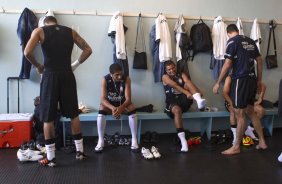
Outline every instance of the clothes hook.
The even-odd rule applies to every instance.
[[[73,15],[77,14],[76,13],[74,9],[73,10]]]
[[[95,11],[95,15],[98,16],[98,13],[96,9]]]
[[[2,6],[2,12],[5,13],[5,10]]]

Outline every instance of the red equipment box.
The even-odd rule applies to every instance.
[[[28,113],[19,113],[17,114],[0,114],[0,148],[12,148],[19,147],[26,141],[30,141],[32,138],[33,115],[34,114]]]

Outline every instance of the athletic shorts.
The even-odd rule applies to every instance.
[[[167,115],[172,119],[174,118],[174,116],[172,112],[171,111],[172,107],[176,105],[181,106],[179,107],[183,110],[181,111],[184,112],[188,111],[192,104],[193,104],[193,100],[192,99],[188,99],[186,95],[182,94],[178,95],[173,96],[175,97],[170,97],[166,99],[166,106],[165,110],[164,110]]]
[[[245,108],[249,105],[254,105],[257,89],[257,80],[254,78],[248,76],[246,77],[233,80],[232,79],[231,86],[231,97],[233,104],[234,108]]]
[[[58,107],[58,103],[62,115],[68,118],[74,118],[78,116],[78,105],[76,85],[76,81],[74,75],[72,71],[48,72],[45,71],[43,74],[40,89],[40,120],[43,122],[47,122],[54,121],[57,115]]]

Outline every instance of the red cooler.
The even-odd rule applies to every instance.
[[[11,148],[20,147],[26,140],[26,142],[31,140],[32,138],[33,115],[34,114],[28,113],[18,113],[16,114],[0,114],[0,148]]]

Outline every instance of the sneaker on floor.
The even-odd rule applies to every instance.
[[[282,151],[278,158],[278,161],[282,163]]]
[[[150,151],[150,150],[143,147],[142,148],[141,152],[143,157],[146,159],[151,159],[155,157],[153,155]]]
[[[54,157],[52,160],[48,160],[47,158],[42,158],[44,159],[39,160],[39,164],[43,166],[55,167],[56,166],[56,162]]]
[[[43,157],[44,156],[40,155],[40,151],[36,151],[28,149],[27,150],[23,150],[19,149],[17,152],[17,159],[18,157],[19,161],[23,162],[28,161],[37,161],[43,158]]]
[[[87,156],[83,153],[79,151],[77,151],[76,154],[76,160],[83,160],[87,158]]]
[[[155,158],[160,158],[161,156],[161,155],[158,151],[158,147],[157,149],[154,145],[153,147],[152,145],[151,152]]]

